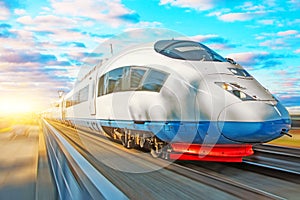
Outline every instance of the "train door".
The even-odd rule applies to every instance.
[[[91,90],[90,95],[89,107],[90,113],[91,115],[95,115],[96,113],[96,82],[93,78],[91,81],[90,88],[90,92]]]

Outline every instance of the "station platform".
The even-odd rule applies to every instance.
[[[19,199],[27,200],[28,199],[57,199],[57,193],[48,162],[44,138],[43,134],[38,124],[19,124],[17,125],[13,125],[5,131],[0,131],[0,199],[10,200]]]

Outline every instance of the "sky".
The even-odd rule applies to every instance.
[[[225,57],[231,57],[248,70],[260,83],[271,91],[284,105],[292,110],[300,110],[300,0],[294,0],[236,1],[214,0],[149,0],[145,1],[137,0],[30,0],[0,0],[0,112],[36,111],[46,109],[51,103],[58,99],[58,90],[70,91],[80,69],[85,63],[87,57],[93,56],[98,60],[102,56],[94,52],[100,44],[124,32],[137,29],[150,28],[167,29],[189,37],[208,46]]]

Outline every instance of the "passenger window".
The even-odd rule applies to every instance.
[[[71,107],[73,105],[72,100],[68,99],[66,101],[66,108]]]
[[[155,70],[151,70],[149,74],[147,76],[143,83],[142,90],[151,91],[159,92],[163,85],[168,75],[165,73]]]
[[[131,73],[130,84],[130,88],[134,89],[139,87],[139,86],[144,75],[146,71],[147,70],[136,68],[131,68]]]
[[[98,97],[104,95],[104,80],[105,76],[104,75],[100,77],[98,85]]]
[[[81,103],[87,101],[88,101],[89,87],[89,85],[85,87],[79,91],[79,96],[78,94],[79,98],[79,103]]]
[[[109,78],[108,79],[108,89],[107,94],[118,91],[120,91],[122,86],[122,80],[123,68],[120,68],[113,70],[108,73]]]
[[[140,91],[144,90],[145,91],[150,91],[159,92],[167,78],[168,74],[160,71],[154,70],[144,67],[123,67],[111,71],[107,73],[99,78],[98,89],[98,97],[111,93],[115,92],[126,91],[130,91],[138,89]]]

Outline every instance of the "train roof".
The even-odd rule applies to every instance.
[[[223,62],[227,62],[227,60],[215,52],[211,49],[201,43],[190,40],[178,40],[173,39],[169,40],[160,40],[152,42],[141,44],[135,45],[124,49],[115,55],[110,58],[99,59],[99,63],[96,65],[82,77],[76,81],[77,83],[81,82],[92,74],[96,70],[104,65],[108,64],[112,61],[118,59],[118,57],[123,55],[129,52],[133,52],[140,49],[151,49],[155,52],[170,58],[175,59],[193,61],[206,61]]]

